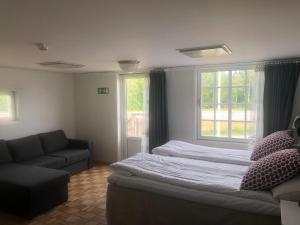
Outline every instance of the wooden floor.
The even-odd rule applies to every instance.
[[[0,213],[0,225],[106,225],[105,211],[106,201],[107,178],[111,173],[109,166],[105,165],[97,165],[91,169],[80,173],[71,177],[71,180],[69,184],[69,201],[53,209],[45,214],[41,215],[34,219],[29,221],[11,215]]]

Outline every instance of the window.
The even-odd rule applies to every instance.
[[[255,125],[254,121],[255,115],[253,92],[253,88],[255,73],[254,69],[249,69],[245,70],[226,70],[214,72],[200,72],[198,78],[198,95],[199,99],[198,116],[199,125],[198,128],[198,138],[231,139],[236,139],[240,140],[245,139],[249,139],[255,135]]]
[[[142,78],[136,77],[133,77],[126,79],[127,101],[127,136],[130,137],[142,137],[144,133],[145,127],[145,115],[144,111],[145,105],[144,107],[145,99],[145,90],[146,80],[143,76]]]
[[[1,91],[0,89],[0,122],[7,122],[14,121],[17,119],[16,112],[16,93],[13,91]]]

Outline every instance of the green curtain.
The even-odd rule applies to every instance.
[[[264,101],[264,137],[276,131],[288,129],[293,109],[294,102],[295,92],[300,71],[300,65],[297,63],[286,63],[282,64],[272,64],[266,65],[264,69],[265,73]]]
[[[152,154],[152,149],[156,147],[166,143],[168,140],[168,126],[167,107],[166,84],[166,75],[164,71],[151,71],[149,77],[150,77],[149,98],[149,150]]]

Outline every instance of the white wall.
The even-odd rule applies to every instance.
[[[21,137],[32,134],[49,131],[57,129],[62,129],[71,137],[75,136],[74,96],[74,77],[70,74],[46,72],[21,69],[0,68],[0,88],[8,88],[17,91],[17,96],[19,100],[19,111],[20,119],[18,122],[6,125],[2,124],[0,126],[0,139],[11,139]]]
[[[75,75],[76,114],[77,134],[78,138],[93,140],[94,144],[95,161],[108,162],[112,162],[117,161],[118,151],[118,121],[117,92],[117,74],[111,73],[90,73],[86,74],[79,74]],[[97,87],[108,87],[110,92],[108,95],[97,95]]]
[[[196,70],[191,67],[190,68],[174,69],[167,70],[167,88],[168,108],[169,130],[170,140],[174,139],[186,141],[193,143],[210,146],[217,147],[230,148],[247,149],[247,144],[239,143],[226,142],[222,142],[203,140],[197,140],[197,121],[196,112],[197,92],[196,90],[197,74]]]

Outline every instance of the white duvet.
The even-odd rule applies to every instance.
[[[242,179],[248,168],[248,166],[242,165],[219,163],[201,160],[195,160],[182,158],[170,157],[141,153],[125,160],[112,164],[113,171],[126,176],[135,176],[146,179],[197,190],[206,191],[240,197],[246,197],[251,199],[274,202],[274,199],[270,198],[270,195],[267,195],[263,192],[259,192],[240,190],[240,186]]]
[[[161,146],[157,147],[152,150],[153,154],[167,156],[178,157],[203,160],[214,162],[229,163],[243,165],[249,165],[253,162],[250,159],[251,151],[247,150],[227,149],[220,148],[216,148],[192,144],[186,142],[174,140],[172,140]]]

